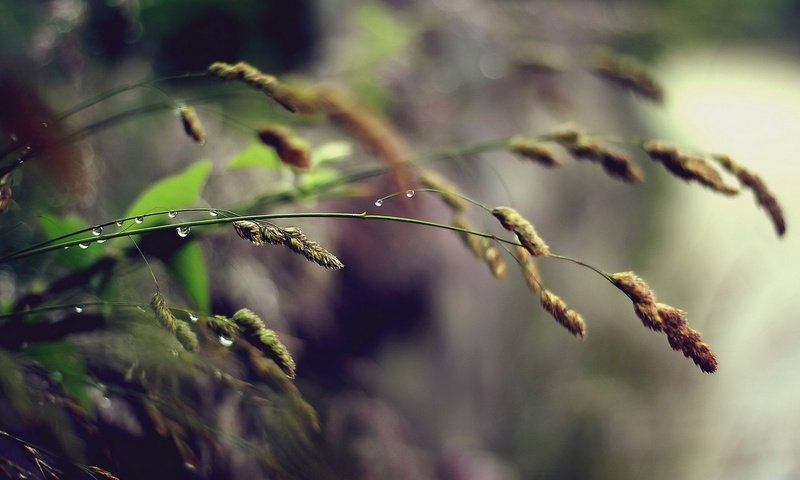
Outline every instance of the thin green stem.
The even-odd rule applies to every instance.
[[[579,260],[573,258],[552,253],[547,255],[548,257],[560,260],[568,261],[592,270],[603,277],[607,280],[613,284],[613,280],[608,273],[603,271],[598,268]]]

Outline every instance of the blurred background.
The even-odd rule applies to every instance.
[[[572,161],[553,171],[518,161],[506,152],[466,156],[436,167],[471,197],[487,205],[512,205],[532,221],[554,251],[581,259],[610,272],[634,270],[651,285],[661,301],[682,308],[718,356],[720,371],[708,376],[668,346],[663,336],[642,328],[624,296],[591,271],[553,260],[540,262],[545,283],[588,320],[588,336],[579,342],[542,311],[514,268],[500,283],[448,232],[383,222],[307,221],[301,225],[343,259],[346,269],[330,273],[301,263],[285,252],[257,249],[228,236],[203,239],[203,250],[212,275],[212,311],[225,314],[247,305],[288,335],[299,365],[298,387],[321,416],[321,446],[347,478],[382,479],[775,479],[800,478],[800,350],[793,344],[798,334],[800,242],[794,232],[800,200],[797,193],[800,110],[800,2],[790,0],[638,1],[414,0],[239,1],[207,0],[4,0],[0,5],[0,123],[7,132],[22,98],[33,98],[54,112],[115,86],[151,77],[202,71],[213,61],[245,61],[280,77],[336,85],[389,118],[416,154],[520,133],[539,134],[571,121],[596,134],[659,139],[702,152],[725,152],[759,173],[784,206],[789,232],[780,240],[747,191],[732,200],[680,181],[639,154],[647,181],[631,186],[606,177],[596,166]],[[76,212],[94,223],[117,217],[144,186],[199,159],[210,159],[214,167],[202,201],[222,208],[294,181],[292,177],[255,169],[228,171],[226,164],[253,140],[235,126],[295,121],[259,97],[241,94],[210,104],[225,116],[200,113],[209,135],[205,146],[189,144],[171,112],[145,115],[88,138],[82,149],[79,174],[53,173],[45,187],[34,170],[14,180],[15,203],[43,203],[54,212]],[[601,45],[643,60],[665,87],[665,105],[656,107],[591,75],[591,54]],[[391,182],[377,178],[357,198],[320,203],[302,202],[283,209],[405,214],[445,222],[448,214],[432,194],[374,207],[375,198],[393,193]],[[159,92],[135,90],[89,110],[84,120],[159,97]],[[200,81],[167,83],[162,88],[179,97],[219,91],[220,85]],[[324,124],[294,125],[315,145],[343,137]],[[225,476],[249,479],[245,452],[232,452]],[[20,272],[0,270],[0,296],[13,298]],[[474,213],[473,220],[482,231],[494,228],[493,219]],[[223,400],[227,425],[240,421]],[[370,162],[369,156],[356,148],[353,161]]]

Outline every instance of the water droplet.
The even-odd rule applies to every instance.
[[[213,217],[217,217],[219,214],[220,213],[214,210],[210,210],[209,213],[210,216]]]
[[[415,192],[414,190],[407,190],[405,193],[406,197],[410,198],[414,196]]]
[[[185,469],[191,472],[195,472],[196,470],[196,466],[193,464],[189,462],[185,462],[184,465]]]
[[[140,224],[144,222],[144,217],[140,216],[135,218],[135,222],[138,224]]]
[[[122,227],[124,222],[121,220],[117,220],[115,223],[117,227]]]
[[[92,234],[96,236],[98,236],[102,234],[103,230],[104,229],[100,226],[97,226],[92,229]]]
[[[198,316],[194,315],[193,313],[189,313],[189,319],[192,323],[196,323],[198,320]]]
[[[374,204],[376,207],[379,207],[383,205],[383,200],[381,199],[379,199],[375,201]]]
[[[68,245],[63,247],[65,248],[64,249],[66,250],[70,248],[70,246]]]
[[[145,312],[146,311],[145,308],[140,305],[138,305],[137,304],[136,309],[141,312]]]
[[[170,218],[174,218],[178,215],[177,211],[169,211],[168,213],[168,217]]]
[[[229,347],[233,344],[233,340],[224,336],[220,335],[218,339],[220,344],[225,347]]]
[[[82,249],[86,249],[89,248],[89,243],[83,242],[85,243],[79,243],[79,247]]]
[[[104,239],[100,239],[96,241],[96,243],[101,244],[106,242],[108,240]]]
[[[83,310],[83,306],[79,305],[75,305],[74,308],[75,312],[77,313],[81,313]]]
[[[180,226],[182,227],[177,227],[176,229],[178,236],[183,238],[188,236],[190,232],[190,227],[186,226]]]

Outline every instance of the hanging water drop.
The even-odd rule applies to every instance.
[[[79,305],[75,305],[74,308],[74,309],[76,313],[80,313],[83,312],[83,306]]]
[[[168,213],[168,217],[170,218],[174,218],[178,215],[177,211],[169,211]]]
[[[188,318],[189,316],[189,320],[193,323],[196,323],[198,320],[198,316],[194,315],[193,313],[189,313]]]
[[[102,234],[103,230],[104,229],[100,226],[97,226],[92,229],[92,234],[96,236],[98,236]]]
[[[379,207],[383,205],[383,199],[379,199],[375,201],[374,204],[377,207]]]
[[[233,340],[224,336],[220,335],[218,339],[220,344],[224,347],[229,347],[233,344]]]
[[[407,190],[405,193],[405,195],[406,197],[411,198],[414,196],[415,192],[414,190]]]
[[[210,210],[209,213],[210,216],[213,217],[217,217],[219,214],[220,213],[214,210]]]
[[[191,472],[195,472],[196,470],[196,466],[188,461],[184,463],[184,465],[185,469]]]
[[[108,240],[104,239],[100,239],[96,241],[96,243],[101,244],[106,242]]]
[[[70,248],[70,246],[68,245],[63,247],[65,248],[64,249],[66,250]]]
[[[123,225],[123,221],[121,220],[117,220],[115,223],[117,227],[122,227]]]
[[[182,227],[177,227],[176,229],[178,236],[184,238],[188,236],[190,232],[190,227],[188,226],[180,226]]]
[[[88,249],[89,247],[89,243],[83,242],[84,243],[79,243],[79,247],[82,249]]]
[[[144,218],[143,216],[139,216],[135,218],[135,222],[138,224],[140,224],[144,222]]]

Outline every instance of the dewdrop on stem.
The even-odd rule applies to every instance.
[[[405,192],[405,196],[409,198],[411,198],[415,195],[415,191],[413,190],[408,190]]]
[[[375,201],[374,204],[377,207],[381,207],[383,204],[383,199],[379,199]]]
[[[82,313],[83,311],[83,306],[79,305],[75,305],[74,307],[74,311],[77,313]]]
[[[144,218],[143,216],[139,216],[135,218],[135,222],[138,224],[140,224],[144,222]]]
[[[89,243],[85,243],[79,243],[79,247],[82,249],[88,249],[89,247]]]
[[[213,217],[217,217],[219,214],[220,213],[214,210],[210,210],[209,213],[210,216]]]
[[[175,228],[179,237],[184,238],[188,236],[190,232],[190,227],[186,226],[183,226]]]
[[[220,335],[218,339],[219,343],[224,347],[229,347],[233,344],[233,340],[224,336]]]
[[[189,319],[192,323],[196,323],[198,320],[199,319],[198,316],[194,315],[193,313],[189,313],[188,317]]]
[[[99,226],[95,226],[92,230],[92,234],[95,236],[97,236],[101,235],[103,231],[103,227]]]
[[[178,215],[177,211],[169,211],[168,213],[168,217],[170,218],[174,218]]]

